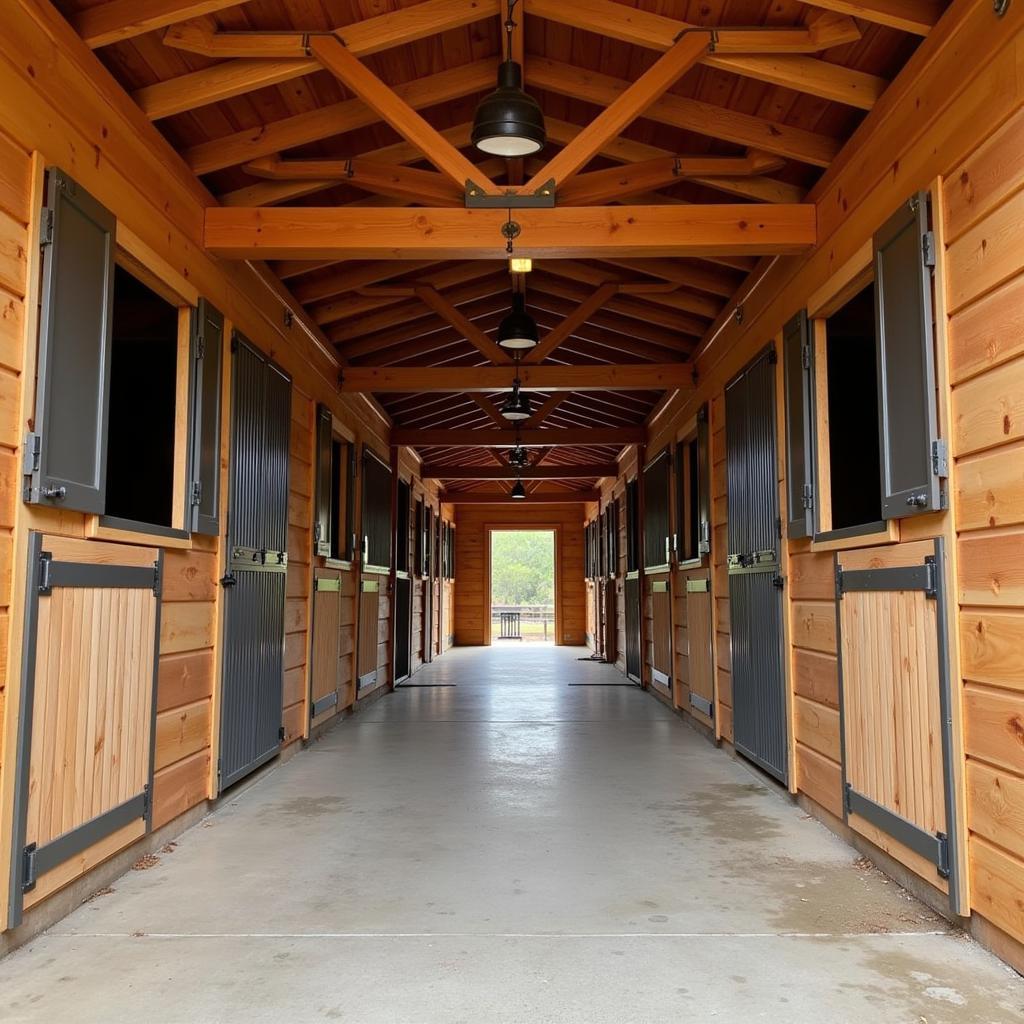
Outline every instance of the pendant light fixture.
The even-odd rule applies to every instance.
[[[517,375],[513,383],[513,390],[501,409],[501,415],[506,419],[512,421],[522,421],[528,419],[532,413],[531,403],[528,395],[522,393],[520,380]]]
[[[538,328],[534,319],[526,312],[524,295],[518,292],[512,296],[512,309],[500,323],[497,333],[497,342],[500,347],[514,351],[523,351],[534,348],[539,343]]]
[[[516,24],[512,19],[512,13],[518,0],[509,0],[508,18],[504,24],[507,38],[507,56],[499,67],[497,88],[480,102],[475,112],[471,138],[473,145],[484,153],[509,158],[521,157],[535,153],[542,149],[547,139],[543,114],[538,103],[522,89],[522,68],[513,58],[513,34]]]
[[[526,492],[521,479],[517,479],[515,484],[512,489],[510,497],[517,500],[522,500],[526,498]]]

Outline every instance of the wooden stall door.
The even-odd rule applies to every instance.
[[[374,686],[378,679],[378,647],[380,596],[380,581],[376,577],[361,579],[358,618],[357,662],[357,690],[362,691]]]
[[[340,570],[320,569],[315,574],[312,612],[310,678],[310,717],[314,721],[338,705],[342,686],[340,649],[341,639],[342,582]]]
[[[672,660],[672,603],[671,587],[667,574],[663,577],[648,578],[649,592],[649,655],[652,682],[671,691],[673,671]]]
[[[841,553],[836,560],[843,742],[845,811],[850,826],[950,894],[954,908],[960,877],[956,839],[949,711],[951,696],[946,650],[941,541],[923,541]]]
[[[156,668],[162,555],[158,549],[99,543],[34,533],[31,537],[29,587],[26,620],[25,690],[20,714],[10,925],[19,923],[23,908],[32,906],[145,834],[149,828],[154,746]]]
[[[714,693],[714,667],[712,637],[712,598],[709,571],[700,570],[686,575],[684,607],[686,643],[686,665],[687,710],[700,721],[709,726],[713,725]]]

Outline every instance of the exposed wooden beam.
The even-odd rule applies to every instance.
[[[644,426],[620,428],[545,428],[513,430],[481,429],[413,429],[394,427],[389,439],[392,446],[433,447],[462,447],[509,448],[521,443],[525,446],[596,447],[616,447],[643,442],[647,438]]]
[[[512,358],[498,346],[470,320],[432,286],[422,284],[414,289],[416,296],[427,306],[449,323],[467,341],[492,363],[499,364],[511,364]]]
[[[482,410],[495,425],[502,429],[507,427],[508,421],[504,419],[492,401],[480,394],[475,393],[471,393],[468,397]]]
[[[315,36],[310,38],[310,48],[322,65],[334,75],[408,142],[419,149],[436,168],[451,179],[458,188],[464,188],[471,180],[490,192],[496,191],[494,184],[437,130],[394,90],[378,77],[349,49],[338,38]]]
[[[603,307],[618,290],[617,284],[602,284],[567,317],[556,327],[547,333],[537,346],[525,356],[524,363],[535,364],[543,362],[577,329],[588,320],[597,311]]]
[[[565,147],[530,179],[521,190],[527,193],[537,192],[547,182],[553,179],[557,189],[562,189],[601,149],[609,140],[618,136],[629,124],[640,116],[707,53],[711,39],[710,33],[698,31],[686,35],[673,44],[656,63],[634,81]]]
[[[304,304],[321,301],[385,281],[391,278],[437,266],[434,261],[404,261],[394,260],[369,262],[353,266],[342,266],[328,275],[316,277],[306,277],[292,284],[291,289],[297,300]],[[281,277],[280,268],[275,268]]]
[[[515,499],[503,492],[479,491],[446,491],[439,494],[440,501],[451,504],[510,504],[514,505],[535,504],[589,503],[599,501],[602,493],[598,490],[535,491],[530,493],[524,498]]]
[[[522,425],[527,428],[534,428],[540,426],[548,417],[553,412],[561,405],[569,393],[565,392],[557,392],[547,398],[540,408],[533,412],[531,416]]]
[[[376,124],[381,118],[361,100],[349,99],[198,144],[185,151],[185,159],[197,174],[204,174],[306,144]],[[394,92],[414,109],[421,109],[479,93],[494,82],[494,66],[492,60],[481,60],[396,86]]]
[[[453,186],[449,179],[439,173],[384,163],[360,157],[347,160],[283,160],[271,157],[247,163],[243,169],[254,176],[277,180],[331,179],[353,185],[364,190],[430,206],[464,206],[463,192]]]
[[[576,479],[602,478],[617,475],[617,464],[613,462],[576,465],[539,466],[534,465],[519,470],[508,466],[450,466],[442,464],[423,464],[420,475],[422,479],[467,480],[513,480],[519,478],[527,480]]]
[[[488,393],[512,391],[512,367],[481,366],[403,367],[346,367],[341,377],[340,390],[346,393]],[[693,386],[692,367],[686,363],[650,364],[589,366],[541,365],[519,366],[518,375],[525,390],[556,391],[650,390],[687,389]]]
[[[502,251],[501,229],[508,216],[504,210],[460,210],[429,208],[320,208],[316,207],[212,208],[206,210],[205,245],[212,254],[227,259],[395,259],[459,259],[492,258]],[[660,207],[578,207],[515,211],[522,231],[516,242],[516,253],[535,258],[587,258],[657,256],[688,256],[792,254],[807,250],[816,240],[816,211],[813,205],[768,204],[754,205],[713,204]]]
[[[134,37],[175,23],[182,20],[198,17],[239,5],[245,0],[109,0],[77,13],[72,20],[72,24],[89,47],[96,48]]]
[[[262,59],[255,57],[224,61],[211,67],[179,76],[142,88],[135,93],[135,100],[151,119],[161,118],[315,72],[321,67],[312,42],[326,38],[343,40],[350,53],[358,58],[407,43],[496,14],[499,0],[427,0],[423,3],[387,13],[343,27],[334,35],[307,34],[311,55],[288,59]]]
[[[821,50],[840,41],[850,42],[859,37],[857,26],[851,21],[845,23],[846,39],[835,25],[822,27],[820,37],[816,39],[812,28],[782,30],[784,34],[775,38],[783,48],[770,52],[774,30],[760,31],[718,29],[714,49],[702,58],[704,65],[864,109],[870,109],[888,84],[885,79],[802,54]],[[561,0],[531,0],[533,12],[550,20],[664,52],[675,46],[680,33],[698,26],[609,0],[595,0],[582,4],[565,3]]]
[[[817,8],[839,13],[913,34],[926,36],[935,25],[943,12],[943,5],[933,0],[805,0]]]
[[[619,259],[613,258],[606,261],[609,265],[658,278],[726,298],[730,298],[735,292],[740,282],[739,278],[730,273],[700,266],[688,261],[663,259]]]
[[[645,116],[658,122],[713,138],[720,138],[743,146],[773,153],[816,166],[827,167],[841,149],[841,140],[669,92],[649,106]],[[531,82],[537,87],[607,107],[631,86],[630,82],[596,72],[586,71],[547,58],[533,57],[530,61]]]

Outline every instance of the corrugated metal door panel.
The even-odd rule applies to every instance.
[[[739,751],[785,783],[788,776],[788,736],[783,659],[783,618],[782,591],[777,584],[778,534],[778,508],[774,386],[775,363],[771,349],[767,349],[727,388],[727,477],[730,555],[739,556],[729,570],[735,746]]]
[[[221,406],[221,376],[224,322],[222,314],[203,298],[193,313],[192,331],[193,382],[192,465],[192,532],[214,536],[219,535]]]
[[[394,616],[394,657],[395,661],[394,674],[396,682],[410,676],[412,597],[412,583],[410,579],[399,577],[396,581]]]
[[[811,351],[807,311],[801,311],[785,325],[783,342],[786,418],[786,474],[788,521],[788,536],[795,539],[813,534],[812,499],[813,465],[811,382]]]
[[[275,754],[279,748],[283,691],[284,619],[287,573],[287,531],[291,380],[240,336],[234,348],[233,373],[232,444],[230,470],[229,567],[225,613],[220,762],[220,788],[228,787]]]
[[[627,675],[636,681],[641,680],[640,619],[641,615],[640,580],[634,577],[626,579],[624,583],[625,621],[625,654]]]

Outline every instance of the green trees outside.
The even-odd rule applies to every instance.
[[[552,531],[496,531],[492,533],[491,570],[492,605],[552,605],[554,601],[554,535]]]

